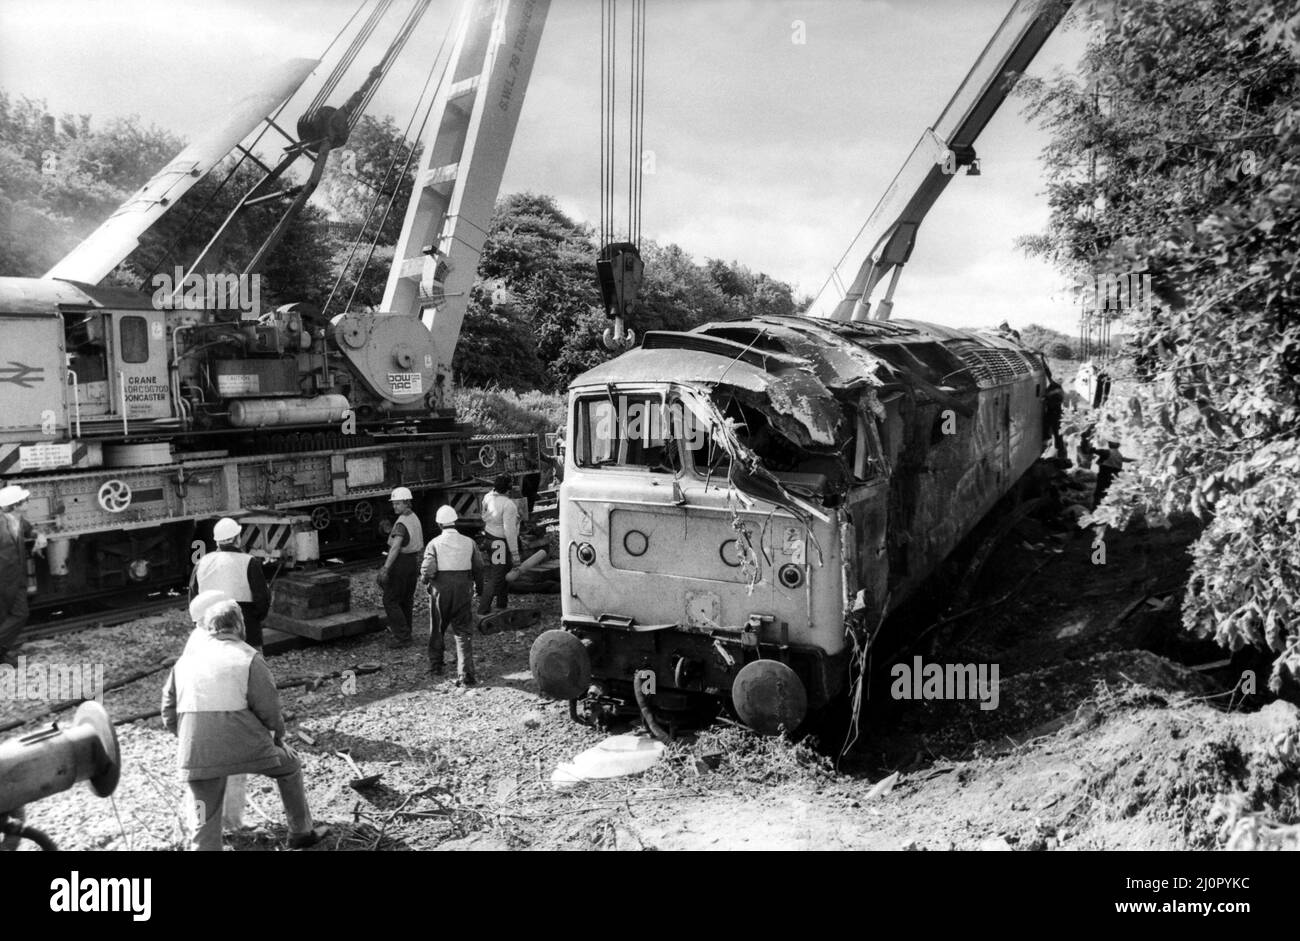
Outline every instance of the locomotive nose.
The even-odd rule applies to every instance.
[[[569,700],[578,699],[585,694],[591,682],[591,661],[585,646],[574,634],[559,629],[546,631],[537,638],[530,651],[530,670],[544,694],[558,699]]]
[[[777,661],[762,659],[749,662],[737,675],[731,690],[733,704],[742,722],[761,734],[775,735],[782,731],[793,732],[802,722],[807,712],[807,694],[803,683],[791,667]]]

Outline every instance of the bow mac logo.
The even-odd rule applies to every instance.
[[[44,367],[34,367],[15,361],[9,361],[7,365],[0,367],[0,383],[11,383],[26,388],[32,388],[35,383],[40,383],[44,381]]]

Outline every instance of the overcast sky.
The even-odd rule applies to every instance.
[[[645,148],[654,151],[655,172],[644,180],[643,235],[680,245],[695,256],[731,259],[791,282],[802,292],[815,294],[925,128],[933,123],[1012,3],[1005,0],[648,0]],[[354,0],[0,0],[0,89],[46,101],[51,112],[137,116],[189,138],[246,88],[248,76],[288,57],[317,57],[358,5]],[[1017,236],[1043,230],[1048,214],[1038,156],[1046,138],[1022,117],[1023,100],[1011,99],[977,142],[983,175],[956,177],[927,218],[896,295],[895,316],[966,326],[1039,322],[1075,334],[1078,313],[1060,294],[1064,282],[1045,262],[1027,258],[1012,244]],[[552,193],[567,212],[586,222],[598,217],[599,5],[593,0],[554,0],[502,188]],[[370,110],[406,121],[454,8],[451,0],[436,0]],[[1039,54],[1031,75],[1074,66],[1084,45],[1080,31],[1058,31]],[[351,89],[380,55],[399,19],[393,15],[340,88]]]

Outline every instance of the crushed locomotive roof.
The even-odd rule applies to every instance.
[[[1009,338],[912,321],[845,323],[795,316],[768,316],[742,320],[710,322],[685,332],[659,331],[646,333],[642,346],[575,377],[572,388],[628,383],[672,383],[706,393],[721,413],[721,393],[762,414],[773,430],[806,455],[846,459],[845,446],[854,434],[856,413],[884,418],[880,398],[899,392],[922,404],[936,404],[968,417],[973,413],[978,391],[1030,374],[1038,367],[1033,353]],[[733,435],[725,435],[724,446],[748,468],[758,470],[760,459]],[[849,473],[839,473],[830,491],[842,491],[852,478]],[[835,492],[821,494],[834,501]]]

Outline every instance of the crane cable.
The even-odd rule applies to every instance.
[[[242,148],[240,156],[218,185],[201,204],[194,209],[169,244],[165,247],[144,278],[143,283],[148,285],[163,263],[173,256],[181,241],[189,232],[197,221],[210,207],[258,145],[293,98],[291,94],[268,118],[248,148]],[[328,55],[370,0],[361,0],[360,4],[322,52],[319,61],[324,61]]]
[[[616,154],[618,39],[617,12],[619,0],[601,0],[601,23],[600,109],[601,113],[600,148],[600,186],[601,190],[600,239],[602,246],[618,239],[615,205],[618,170]],[[627,129],[627,240],[640,247],[643,171],[645,42],[646,0],[631,0],[630,53]]]
[[[645,33],[645,0],[633,0],[631,85],[629,103],[629,193],[628,197],[629,239],[639,250],[641,241],[641,202],[643,171]]]
[[[378,77],[366,90],[360,105],[351,116],[348,123],[349,130],[352,130],[365,112],[379,86],[387,76],[396,60],[400,55],[414,30],[431,4],[433,0],[416,0],[394,39],[390,44],[379,64],[371,74],[378,73]]]
[[[394,0],[379,0],[367,19],[310,103],[304,114],[309,121],[313,120],[353,63],[363,47],[368,42],[379,23],[387,13]]]
[[[601,0],[601,18],[600,107],[601,117],[600,140],[600,243],[603,247],[613,241],[613,181],[614,171],[613,148],[614,126],[614,96],[616,89],[616,0]]]
[[[344,309],[349,310],[375,252],[384,227],[415,156],[445,80],[451,57],[442,59],[450,38],[457,29],[457,21],[454,17],[449,23],[426,77],[425,82],[403,132],[403,140],[408,139],[410,130],[435,73],[439,75],[419,127],[409,147],[401,170],[397,176],[391,194],[373,234],[366,257],[356,278]],[[402,151],[400,146],[394,151],[383,180],[372,201],[358,234],[322,308],[321,313],[324,317],[362,241],[370,221],[381,200]],[[443,63],[439,72],[440,59]]]

